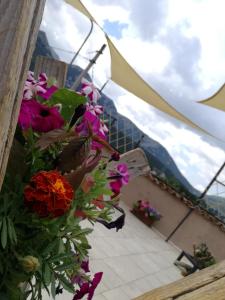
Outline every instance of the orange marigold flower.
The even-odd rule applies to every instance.
[[[32,177],[30,182],[25,188],[24,193],[25,201],[25,205],[32,211],[36,213],[41,217],[46,217],[50,216],[53,217],[57,217],[62,215],[69,210],[74,194],[73,188],[61,174],[57,171],[40,171]]]

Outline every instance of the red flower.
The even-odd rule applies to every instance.
[[[32,211],[36,213],[41,217],[46,217],[50,216],[53,217],[57,217],[62,215],[69,210],[74,194],[72,187],[60,173],[56,171],[41,171],[33,176],[29,184],[25,188],[24,193],[25,201],[25,205]]]

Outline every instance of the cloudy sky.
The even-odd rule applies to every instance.
[[[84,0],[82,1],[104,30],[111,38],[122,54],[140,75],[162,96],[178,110],[217,138],[217,139],[192,129],[164,114],[119,87],[112,82],[107,85],[104,92],[113,99],[119,112],[134,121],[139,128],[166,147],[181,171],[196,188],[203,190],[225,159],[225,113],[198,103],[196,102],[212,95],[225,81],[225,21],[224,17],[225,5],[225,0]],[[62,60],[69,62],[73,56],[73,52],[77,50],[88,32],[90,27],[90,21],[85,17],[62,0],[47,0],[44,16],[41,27],[47,34],[51,46],[65,50],[56,50]],[[103,33],[99,27],[95,25],[94,32],[75,63],[83,67],[87,66],[88,61],[106,41]],[[96,85],[100,88],[110,77],[110,56],[107,48],[90,73]]]

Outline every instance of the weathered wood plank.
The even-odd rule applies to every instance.
[[[36,77],[42,72],[46,73],[49,78],[51,78],[56,79],[57,83],[56,83],[59,88],[60,88],[64,87],[66,79],[67,69],[67,64],[61,61],[56,60],[51,58],[42,56],[38,56],[36,59],[35,63],[35,67],[34,72]]]
[[[182,298],[177,298],[184,295],[201,288],[211,284],[215,281],[221,279],[225,277],[225,260],[220,263],[215,265],[208,268],[195,273],[186,277],[175,282],[153,290],[142,295],[134,299],[137,300],[161,300],[184,299]],[[205,298],[201,298],[199,299],[205,300]],[[187,299],[192,299],[191,297]]]
[[[21,100],[22,91],[36,40],[38,31],[43,13],[45,2],[45,0],[9,0],[0,0],[0,64],[1,68],[0,87],[0,187],[1,187],[5,172],[18,116]]]
[[[215,281],[214,282],[196,290],[192,292],[176,298],[176,300],[224,300],[225,298],[225,279],[224,277],[220,279]]]

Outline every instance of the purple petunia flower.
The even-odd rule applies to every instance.
[[[87,259],[82,261],[81,266],[81,267],[85,273],[86,273],[90,272],[89,265],[89,260],[87,257]]]
[[[93,280],[89,282],[85,282],[80,286],[80,290],[77,290],[75,296],[74,294],[73,300],[77,300],[82,299],[86,294],[87,296],[87,300],[91,300],[93,297],[95,290],[100,282],[102,278],[103,272],[100,272],[95,274]]]
[[[106,140],[107,139],[105,131],[105,129],[102,124],[98,116],[97,116],[90,111],[86,111],[83,116],[82,120],[80,124],[76,126],[75,130],[79,135],[84,136],[89,134],[89,126],[87,125],[90,125],[92,129],[94,134],[104,140]],[[92,144],[92,148],[93,150],[100,149],[104,146],[95,141],[93,141]]]
[[[110,176],[109,179],[115,179],[109,183],[109,185],[111,189],[115,194],[119,194],[121,189],[123,185],[127,185],[129,181],[129,174],[127,165],[124,163],[122,163],[117,165],[116,171],[114,171],[110,172]]]
[[[23,130],[26,130],[31,127],[34,130],[38,132],[46,132],[51,131],[51,130],[60,128],[64,125],[64,121],[56,107],[49,107],[40,103],[33,99],[29,100],[30,101],[23,100],[21,105],[19,117],[18,122],[20,126]]]
[[[117,167],[117,171],[121,176],[121,180],[123,185],[124,185],[128,184],[129,180],[129,176],[128,169],[127,165],[124,163],[120,163],[122,164],[118,164]]]
[[[113,181],[112,180],[109,184],[109,185],[111,189],[114,194],[119,194],[122,187],[122,183],[121,180],[117,179],[119,180]]]

